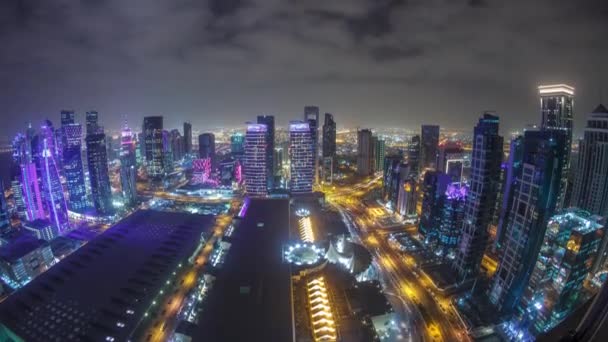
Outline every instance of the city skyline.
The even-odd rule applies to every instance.
[[[604,20],[608,5],[601,1],[591,0],[573,3],[544,1],[501,4],[479,0],[449,4],[412,3],[400,1],[356,1],[341,5],[315,1],[305,4],[287,4],[270,1],[210,1],[195,5],[157,0],[144,5],[103,2],[71,4],[64,8],[51,3],[3,5],[0,17],[6,24],[0,37],[3,48],[14,52],[1,57],[2,72],[0,76],[8,85],[0,97],[3,116],[10,119],[0,129],[0,136],[7,136],[28,120],[39,122],[64,109],[72,109],[81,114],[92,109],[98,110],[104,118],[101,122],[110,131],[119,131],[122,117],[128,114],[130,122],[140,122],[144,116],[165,115],[168,127],[179,127],[184,120],[205,128],[240,125],[254,115],[276,115],[278,126],[286,127],[291,119],[300,116],[303,105],[312,104],[343,118],[342,127],[370,126],[379,117],[386,127],[441,122],[444,127],[463,128],[485,110],[495,110],[502,119],[502,133],[521,129],[525,124],[539,122],[534,90],[537,85],[561,82],[572,84],[577,90],[577,110],[574,116],[575,135],[582,134],[584,119],[581,114],[592,111],[600,100],[605,71],[600,68],[607,52],[602,36],[608,27]],[[314,59],[305,57],[310,50],[316,51]],[[53,25],[57,17],[62,18],[62,25]],[[107,22],[116,23],[111,28],[103,25]],[[476,28],[485,22],[484,31]]]

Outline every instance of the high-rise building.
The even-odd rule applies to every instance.
[[[15,204],[15,208],[18,216],[20,220],[25,220],[27,216],[24,198],[23,197],[23,191],[20,179],[14,179],[11,183],[11,187]]]
[[[136,182],[137,170],[135,153],[136,149],[133,131],[125,124],[121,133],[120,168],[120,177],[122,193],[125,202],[130,206],[135,204],[137,197]]]
[[[368,176],[373,174],[375,165],[374,154],[375,154],[373,140],[372,131],[368,129],[364,129],[357,132],[358,136],[357,161],[357,173],[362,176]]]
[[[55,136],[54,129],[51,122],[47,120],[41,128],[41,158],[40,162],[41,168],[42,190],[42,197],[51,223],[55,225],[60,233],[67,231],[69,227],[66,198],[65,200],[64,191],[60,177],[59,169],[56,161],[58,156],[55,152]]]
[[[163,158],[164,174],[171,174],[174,170],[174,155],[172,147],[172,141],[171,136],[169,131],[163,129],[162,134],[162,152]]]
[[[213,161],[215,158],[216,153],[215,142],[215,137],[213,133],[204,133],[199,135],[198,139],[199,145],[199,158],[202,159],[210,158]]]
[[[69,196],[69,209],[76,212],[83,212],[88,206],[87,197],[83,164],[82,159],[82,125],[75,123],[67,123],[62,126],[63,146],[63,167],[66,180],[66,184]]]
[[[319,180],[318,171],[319,162],[318,143],[319,113],[320,113],[319,107],[315,106],[305,106],[304,111],[304,120],[308,122],[310,130],[313,152],[313,172],[314,182],[318,183]]]
[[[400,174],[400,166],[402,163],[404,157],[400,154],[395,155],[386,156],[384,162],[383,175],[383,198],[387,203],[387,207],[394,211],[397,205],[399,192]]]
[[[266,125],[268,138],[267,139],[266,151],[267,157],[266,156],[267,169],[266,173],[267,177],[267,183],[268,191],[272,191],[274,187],[274,179],[275,171],[274,166],[275,128],[275,123],[274,116],[270,115],[261,115],[257,117],[257,123]]]
[[[572,196],[572,206],[586,210],[594,214],[608,217],[608,110],[601,104],[588,115],[583,139],[580,140],[577,167],[574,173],[574,184]]]
[[[86,135],[91,134],[96,134],[100,128],[98,118],[98,112],[96,111],[88,111],[85,118],[86,122]]]
[[[445,198],[445,194],[451,182],[450,177],[443,173],[438,171],[429,171],[425,173],[421,188],[422,194],[422,202],[421,215],[419,223],[419,233],[423,236],[426,243],[432,242],[436,239],[441,224],[441,220],[443,205]]]
[[[452,259],[461,233],[460,232],[464,217],[464,212],[465,202],[468,195],[468,189],[466,185],[462,184],[452,183],[447,188],[441,211],[440,222],[437,241],[438,243],[437,253],[448,258]]]
[[[244,153],[244,144],[245,138],[243,134],[238,132],[231,135],[231,146],[230,144],[231,149],[231,153],[234,155],[239,155]]]
[[[436,166],[436,162],[439,142],[440,128],[438,125],[421,125],[421,146],[420,150],[421,158],[421,168],[429,168],[434,169]]]
[[[458,183],[462,182],[464,167],[464,159],[465,155],[464,150],[461,144],[456,142],[449,141],[439,146],[437,156],[436,169],[449,175],[454,183]]]
[[[417,191],[417,184],[415,179],[411,177],[412,172],[409,163],[401,163],[398,167],[398,191],[395,212],[403,217],[407,218],[416,217],[417,201],[418,196]]]
[[[86,138],[87,154],[87,160],[91,190],[93,204],[98,214],[107,215],[113,212],[111,197],[111,191],[108,167],[108,164],[105,141],[106,137],[102,130],[98,130],[96,134],[87,134]]]
[[[514,193],[518,186],[518,181],[521,174],[523,163],[523,136],[518,136],[511,139],[509,156],[507,162],[503,165],[504,169],[503,172],[504,174],[502,187],[502,202],[498,204],[498,222],[496,235],[494,245],[494,252],[500,249],[505,239],[505,235],[509,224],[510,212],[514,198]]]
[[[564,202],[567,190],[568,178],[570,167],[570,157],[572,141],[573,108],[574,104],[574,88],[565,84],[558,84],[554,85],[542,85],[538,87],[540,98],[541,124],[541,129],[546,130],[564,130],[566,133],[566,142],[564,149],[565,162],[563,166],[558,202],[558,207],[567,206]]]
[[[465,214],[458,249],[457,247],[454,267],[462,278],[476,275],[479,269],[483,255],[488,243],[488,230],[494,216],[494,210],[500,184],[500,177],[503,149],[503,138],[498,134],[499,126],[499,117],[485,112],[474,129],[471,176],[464,210]]]
[[[290,156],[290,190],[292,194],[311,193],[314,180],[314,150],[311,129],[308,121],[292,121],[289,126],[290,144],[289,150]]]
[[[521,325],[532,335],[547,331],[555,326],[568,316],[580,303],[582,296],[583,284],[588,275],[598,250],[604,231],[601,216],[591,216],[586,212],[572,207],[565,212],[552,217],[548,224],[541,248],[517,313]]]
[[[384,163],[385,153],[386,151],[385,140],[380,138],[378,138],[374,140],[374,165],[374,171],[378,171],[383,169]],[[409,171],[409,166],[408,169]]]
[[[420,175],[420,152],[421,144],[419,135],[414,135],[408,144],[407,149],[407,156],[408,164],[410,165],[410,169],[412,173],[412,177],[417,180]]]
[[[60,114],[61,118],[61,127],[75,123],[75,114],[73,110],[62,110]]]
[[[334,120],[333,115],[329,113],[325,113],[324,123],[323,127],[322,150],[322,157],[335,157],[336,153],[336,123]]]
[[[25,134],[18,134],[13,142],[13,157],[15,164],[19,165],[21,174],[20,181],[27,220],[43,219],[45,216],[39,184],[37,167],[33,157],[39,155],[39,152],[33,148],[33,139],[35,134],[30,124]]]
[[[491,285],[489,294],[490,300],[501,313],[507,314],[512,313],[521,299],[523,292],[527,285],[543,241],[548,221],[555,213],[558,205],[560,184],[562,177],[563,165],[566,161],[565,150],[567,139],[567,132],[563,130],[530,130],[525,132],[523,143],[523,166],[513,196],[513,201],[509,211],[510,218],[504,234],[505,238],[501,246],[501,254],[499,264]]]
[[[245,150],[243,164],[245,191],[248,196],[267,196],[267,184],[266,149],[268,136],[267,132],[267,126],[263,124],[248,123],[245,138]]]
[[[9,229],[11,228],[9,217],[7,203],[4,190],[4,183],[2,179],[0,179],[0,232],[4,232]]]
[[[192,127],[191,123],[185,122],[184,122],[183,126],[183,130],[184,138],[183,136],[184,142],[184,150],[185,154],[189,154],[192,153]]]
[[[323,183],[329,184],[332,183],[333,179],[334,162],[336,154],[336,123],[333,118],[333,115],[329,113],[325,113],[324,124],[322,130],[322,160],[321,175]]]
[[[178,161],[182,159],[184,157],[185,153],[185,146],[184,137],[182,137],[178,129],[174,129],[170,131],[170,139],[171,149],[173,156],[173,160]]]
[[[146,170],[149,177],[155,180],[158,180],[162,178],[164,174],[163,153],[163,116],[149,116],[144,118],[143,127],[143,132],[145,144],[145,154]]]

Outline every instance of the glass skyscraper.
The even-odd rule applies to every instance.
[[[304,120],[308,123],[310,131],[312,144],[313,162],[313,181],[318,183],[318,168],[319,164],[318,147],[318,138],[319,118],[320,112],[319,107],[315,106],[305,106],[304,111]]]
[[[144,118],[143,126],[144,144],[146,170],[149,178],[156,180],[160,180],[164,175],[163,152],[163,116],[150,116]]]
[[[267,170],[267,183],[268,191],[272,191],[274,187],[274,178],[275,174],[274,165],[274,159],[275,123],[274,116],[270,115],[261,115],[257,117],[257,123],[266,125],[268,138],[267,139],[266,151],[267,157],[266,156]]]
[[[66,180],[66,184],[69,195],[69,205],[70,209],[76,212],[83,212],[88,206],[86,190],[85,179],[82,158],[82,124],[72,123],[67,122],[62,126],[63,148],[63,167]]]
[[[268,136],[267,132],[267,128],[265,124],[248,123],[245,138],[245,151],[243,163],[243,171],[246,195],[259,197],[267,195],[267,176],[266,149]]]
[[[120,177],[122,194],[126,204],[131,205],[135,204],[137,196],[136,183],[137,170],[135,153],[136,149],[134,135],[131,129],[125,124],[125,125],[121,133],[120,168]]]
[[[435,168],[439,142],[440,128],[438,125],[422,125],[421,128],[421,168]]]
[[[521,173],[518,177],[517,186],[514,190],[512,203],[509,209],[509,221],[504,233],[499,264],[491,285],[489,296],[491,301],[501,313],[508,314],[513,313],[521,298],[529,280],[530,275],[535,264],[544,238],[546,228],[550,218],[555,214],[558,203],[562,178],[563,166],[566,161],[565,148],[568,133],[564,130],[530,130],[525,132],[523,143],[523,152]]]
[[[556,130],[565,131],[566,135],[566,140],[563,153],[565,160],[563,165],[562,178],[559,191],[558,208],[569,205],[563,202],[566,195],[568,183],[568,176],[570,168],[570,157],[572,141],[572,131],[574,98],[574,88],[565,84],[557,84],[555,85],[542,85],[538,87],[540,98],[541,124],[541,129],[546,130]]]
[[[59,169],[56,161],[58,157],[55,151],[55,133],[51,121],[46,121],[41,130],[41,158],[40,162],[41,168],[42,190],[43,198],[45,202],[45,207],[48,212],[49,220],[57,229],[61,233],[67,231],[69,227],[66,198],[65,200],[64,192],[60,177]]]
[[[87,134],[86,138],[87,154],[87,159],[93,204],[97,213],[104,215],[111,214],[113,210],[111,198],[111,191],[108,167],[108,162],[106,148],[105,135],[102,130],[98,130],[96,134]]]
[[[499,126],[499,117],[485,112],[474,129],[472,160],[472,166],[468,193],[465,205],[465,215],[461,229],[461,235],[455,258],[454,267],[462,278],[476,276],[485,250],[488,242],[488,229],[494,215],[495,204],[499,189],[503,147],[503,138],[498,134]]]
[[[292,194],[311,193],[314,180],[314,150],[311,129],[308,121],[291,121],[289,127],[290,145],[289,149],[290,157],[290,190]]]
[[[184,142],[184,151],[187,155],[188,154],[192,153],[192,127],[191,123],[185,122],[183,125],[183,130],[184,138],[183,136]]]

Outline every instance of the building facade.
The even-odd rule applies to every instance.
[[[69,227],[67,208],[67,203],[65,198],[63,186],[61,182],[57,159],[60,157],[56,154],[55,143],[55,132],[51,122],[47,120],[41,129],[41,158],[40,162],[42,185],[42,197],[51,223],[55,225],[60,233],[67,231]]]
[[[312,142],[313,164],[313,172],[314,182],[318,184],[319,178],[319,160],[318,137],[319,120],[320,112],[319,107],[315,106],[305,106],[304,111],[304,121],[308,122]]]
[[[564,147],[567,141],[566,132],[562,130],[530,130],[525,132],[523,142],[523,151],[522,170],[514,190],[512,206],[508,209],[510,217],[505,232],[505,238],[501,246],[501,253],[498,268],[492,282],[489,294],[490,300],[501,313],[506,314],[513,313],[520,300],[527,285],[541,247],[548,221],[555,214],[558,204],[563,165],[566,161],[564,154]]]
[[[184,138],[183,136],[184,142],[184,151],[187,155],[188,154],[192,153],[192,127],[191,123],[185,122],[184,122],[183,126],[183,130]]]
[[[257,117],[257,123],[266,125],[267,129],[267,134],[266,157],[267,169],[266,173],[267,177],[267,187],[269,192],[273,190],[274,186],[275,172],[274,151],[275,143],[275,123],[274,116],[270,115],[261,115]]]
[[[120,180],[123,199],[127,205],[131,206],[135,204],[137,199],[136,181],[137,175],[137,169],[135,152],[136,148],[134,139],[134,135],[131,129],[125,124],[121,134],[120,167]]]
[[[248,123],[245,138],[245,152],[243,162],[243,171],[245,186],[245,191],[248,196],[262,197],[267,195],[266,155],[267,137],[267,129],[266,125],[254,123]]]
[[[361,176],[368,176],[373,174],[375,165],[374,152],[375,152],[374,147],[372,131],[368,129],[364,129],[357,132],[358,136],[357,143],[357,173]]]
[[[105,140],[107,138],[101,129],[95,134],[87,134],[86,138],[87,154],[87,160],[92,199],[93,204],[97,213],[104,215],[111,214],[113,211],[111,196],[111,191]]]
[[[433,169],[436,168],[436,160],[438,151],[440,128],[438,125],[421,125],[421,147],[420,151],[421,157],[421,168],[429,168]]]
[[[289,145],[290,163],[290,192],[294,194],[311,193],[314,181],[314,161],[315,163],[313,140],[309,121],[292,121],[289,126],[290,146]]]
[[[474,130],[471,174],[468,192],[465,205],[463,223],[459,245],[456,251],[456,257],[453,265],[462,278],[477,275],[485,251],[488,244],[488,230],[494,216],[495,205],[500,185],[500,176],[503,152],[503,138],[498,134],[499,128],[499,117],[486,113],[480,119]]]
[[[69,198],[69,209],[76,212],[82,212],[86,209],[88,205],[82,156],[82,125],[75,123],[67,123],[62,126],[63,146],[63,166]]]
[[[163,144],[163,116],[150,116],[144,118],[142,131],[144,136],[144,145],[146,169],[149,178],[153,180],[159,180],[163,177],[164,173]]]

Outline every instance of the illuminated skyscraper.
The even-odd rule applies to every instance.
[[[45,207],[48,212],[49,220],[57,229],[61,233],[68,230],[69,226],[66,200],[64,196],[64,192],[60,177],[59,170],[56,161],[58,157],[55,153],[55,136],[54,129],[51,122],[47,120],[41,128],[41,158],[40,162],[41,168],[42,190],[42,197],[45,202]]]
[[[371,130],[367,129],[357,131],[358,136],[357,143],[358,143],[357,154],[357,173],[361,176],[368,176],[373,174],[375,165],[374,153],[374,149],[373,138]]]
[[[518,304],[527,285],[543,241],[547,224],[550,218],[555,214],[558,203],[560,184],[562,178],[563,164],[567,161],[563,151],[567,140],[567,132],[563,130],[530,130],[525,132],[523,143],[522,169],[513,196],[513,201],[509,211],[510,218],[504,234],[505,238],[501,246],[501,253],[499,265],[492,282],[489,294],[490,300],[501,313],[508,314],[512,313]]]
[[[199,145],[199,159],[206,159],[208,158],[214,161],[216,156],[215,137],[213,133],[204,133],[199,135],[198,139]]]
[[[170,132],[166,130],[162,130],[162,152],[163,158],[164,174],[171,174],[174,170],[174,155],[172,147],[172,141]]]
[[[454,183],[458,183],[462,182],[463,171],[464,169],[464,149],[460,143],[450,141],[439,146],[437,156],[436,169],[449,175]]]
[[[61,118],[61,127],[75,123],[75,115],[74,111],[70,110],[62,110],[60,114]]]
[[[420,151],[421,155],[421,168],[436,168],[436,161],[438,150],[440,130],[440,127],[436,125],[421,125],[421,147]]]
[[[244,142],[245,138],[243,134],[238,132],[231,135],[231,146],[230,144],[231,149],[231,153],[236,155],[243,154],[244,152]]]
[[[325,118],[323,127],[322,144],[322,181],[327,184],[331,183],[333,179],[333,172],[336,154],[336,123],[333,118],[333,115],[329,113],[325,113]]]
[[[7,202],[4,193],[4,183],[2,179],[0,179],[0,232],[4,232],[10,228],[10,223],[8,211]]]
[[[498,195],[503,148],[503,138],[498,134],[499,126],[499,117],[486,112],[480,119],[474,130],[471,174],[468,192],[465,205],[465,214],[461,231],[459,246],[456,251],[454,267],[462,278],[476,276],[484,253],[488,243],[488,229],[494,215],[495,203]]]
[[[170,131],[171,149],[173,156],[174,161],[179,161],[184,157],[185,153],[185,148],[184,137],[182,137],[178,129],[174,129]]]
[[[67,123],[62,126],[63,148],[63,167],[66,180],[66,184],[69,195],[69,205],[70,209],[76,212],[83,212],[87,207],[87,198],[83,165],[82,158],[82,125],[75,123]]]
[[[311,135],[313,159],[313,181],[317,184],[319,179],[318,174],[319,159],[318,152],[318,139],[319,117],[319,107],[315,106],[305,106],[304,111],[304,119],[309,125]]]
[[[418,179],[420,175],[420,135],[414,135],[408,144],[407,157],[408,163],[414,179]]]
[[[21,181],[15,178],[11,183],[11,187],[15,203],[16,211],[20,220],[26,220],[27,216],[24,198],[23,197],[23,191]]]
[[[135,148],[136,150],[133,131],[125,124],[121,133],[120,168],[120,175],[122,194],[125,201],[129,206],[135,204],[137,196],[136,183],[137,168],[136,163]]]
[[[448,186],[443,199],[443,203],[441,211],[440,222],[438,233],[438,247],[437,252],[441,255],[449,258],[453,258],[461,232],[461,227],[463,222],[465,202],[468,194],[468,189],[466,185],[461,185],[453,183]]]
[[[160,180],[164,175],[163,152],[163,116],[150,116],[148,117],[144,117],[143,128],[143,132],[145,143],[145,156],[146,170],[149,177],[154,180]]]
[[[503,166],[504,170],[504,177],[502,187],[502,201],[499,205],[498,210],[499,210],[497,230],[494,246],[495,251],[500,249],[506,237],[505,236],[509,222],[510,217],[511,219],[510,211],[514,198],[514,193],[518,186],[518,181],[521,174],[523,163],[523,136],[517,136],[511,140],[508,159]]]
[[[106,137],[102,130],[98,130],[96,134],[87,134],[86,139],[87,153],[87,157],[92,198],[94,206],[98,214],[107,215],[113,212],[111,197],[111,190],[110,183],[105,139]]]
[[[538,256],[528,284],[517,312],[522,328],[526,329],[533,335],[549,330],[566,318],[580,303],[583,291],[583,284],[590,270],[597,253],[604,231],[600,216],[590,216],[588,212],[572,208],[563,213],[553,216],[549,222],[543,241],[541,250]]]
[[[289,126],[290,144],[289,150],[290,156],[290,190],[292,194],[311,193],[314,180],[314,150],[311,129],[308,121],[292,121]]]
[[[274,177],[275,173],[274,166],[274,159],[275,123],[274,116],[268,115],[261,115],[257,117],[257,123],[266,125],[267,129],[267,136],[268,134],[266,149],[267,149],[266,154],[267,172],[266,170],[267,178],[267,183],[268,191],[272,191],[274,187]]]
[[[245,186],[245,191],[248,196],[267,196],[266,154],[267,138],[268,138],[266,125],[262,124],[248,123],[245,138],[245,151],[243,163],[243,171]]]
[[[568,176],[570,168],[570,157],[572,141],[572,130],[574,97],[574,88],[564,84],[558,84],[554,85],[542,85],[538,87],[540,98],[541,122],[541,129],[546,130],[558,130],[566,132],[566,141],[563,153],[565,160],[563,167],[558,200],[558,207],[567,206],[568,204],[563,203],[566,194],[568,182]]]
[[[39,154],[37,151],[35,154],[32,145],[32,140],[34,136],[34,131],[30,125],[27,130],[26,135],[18,134],[13,142],[13,158],[16,164],[20,166],[21,175],[20,184],[21,182],[24,205],[26,210],[26,216],[28,220],[45,219],[44,207],[43,207],[39,184],[37,169],[33,156]]]
[[[579,143],[579,150],[577,167],[574,174],[574,184],[572,196],[572,205],[579,208],[586,210],[594,214],[608,217],[608,110],[601,103],[587,118],[587,125],[584,133],[584,137]]]
[[[85,118],[86,122],[86,135],[91,134],[96,134],[100,128],[98,120],[98,112],[96,111],[88,111]]]
[[[383,169],[384,164],[385,152],[386,151],[385,140],[384,140],[380,138],[376,138],[378,139],[374,139],[374,171],[378,171]]]
[[[187,155],[188,154],[192,153],[192,127],[191,123],[186,122],[183,124],[184,144],[184,151]]]

